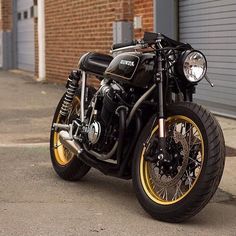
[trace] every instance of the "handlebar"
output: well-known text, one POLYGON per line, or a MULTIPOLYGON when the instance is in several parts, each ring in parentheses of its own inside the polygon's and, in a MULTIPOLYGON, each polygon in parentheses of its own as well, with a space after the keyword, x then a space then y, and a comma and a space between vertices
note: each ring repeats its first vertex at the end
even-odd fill
POLYGON ((143 49, 148 47, 152 44, 158 42, 160 43, 164 38, 162 34, 158 33, 145 32, 144 34, 144 38, 143 39, 138 41, 139 40, 134 40, 127 42, 123 43, 113 44, 112 48, 111 49, 111 53, 117 52, 120 51, 125 51, 143 49))
MULTIPOLYGON (((165 38, 161 35, 163 34, 157 33, 145 32, 144 35, 144 39, 143 37, 142 44, 148 43, 146 44, 151 44, 156 42, 156 40, 160 40, 160 41, 165 38)), ((123 43, 113 44, 112 49, 112 50, 116 50, 116 49, 132 46, 134 46, 141 43, 136 40, 133 40, 128 42, 123 43)))
POLYGON ((132 46, 136 45, 138 43, 137 40, 133 40, 129 42, 121 43, 113 44, 112 49, 113 50, 125 47, 132 46))
POLYGON ((147 48, 154 44, 156 44, 159 49, 162 50, 168 50, 179 47, 180 48, 191 48, 191 45, 182 43, 169 38, 161 33, 145 32, 144 35, 143 39, 138 41, 139 40, 134 40, 129 42, 123 43, 113 44, 111 51, 111 53, 113 53, 121 51, 138 50, 147 48))

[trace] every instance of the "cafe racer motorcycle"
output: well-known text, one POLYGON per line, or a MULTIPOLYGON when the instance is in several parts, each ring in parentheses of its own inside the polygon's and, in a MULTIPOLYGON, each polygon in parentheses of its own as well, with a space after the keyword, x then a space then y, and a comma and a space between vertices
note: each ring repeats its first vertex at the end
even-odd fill
POLYGON ((98 169, 104 174, 126 179, 132 179, 135 192, 141 205, 150 215, 156 219, 169 222, 181 222, 198 213, 209 201, 217 189, 223 172, 225 157, 225 147, 223 133, 217 121, 209 111, 200 105, 193 102, 193 95, 199 82, 204 78, 213 86, 206 74, 207 70, 207 61, 202 52, 194 49, 191 45, 175 41, 159 33, 152 33, 146 32, 142 40, 112 45, 112 56, 93 52, 89 52, 80 58, 77 70, 72 71, 67 82, 67 90, 57 106, 51 127, 50 146, 51 161, 56 172, 64 180, 75 181, 80 179, 87 174, 91 167, 98 169), (100 87, 96 89, 86 84, 88 79, 91 75, 100 80, 100 87))

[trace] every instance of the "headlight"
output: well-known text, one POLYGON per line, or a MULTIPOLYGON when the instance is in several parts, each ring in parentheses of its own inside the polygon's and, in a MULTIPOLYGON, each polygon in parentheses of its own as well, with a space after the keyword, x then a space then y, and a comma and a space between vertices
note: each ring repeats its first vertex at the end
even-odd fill
POLYGON ((195 82, 199 82, 205 76, 207 69, 207 62, 205 57, 201 52, 194 50, 192 51, 187 51, 180 56, 180 59, 178 67, 181 74, 184 75, 187 80, 194 83, 195 82))

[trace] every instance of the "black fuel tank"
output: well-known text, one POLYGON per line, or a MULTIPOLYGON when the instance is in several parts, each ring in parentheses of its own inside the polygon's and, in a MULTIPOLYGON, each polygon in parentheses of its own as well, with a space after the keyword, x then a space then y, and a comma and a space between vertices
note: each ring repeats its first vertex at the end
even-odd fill
POLYGON ((107 68, 104 74, 106 78, 112 79, 124 83, 129 84, 133 86, 145 88, 148 87, 151 82, 153 78, 154 70, 154 54, 152 53, 130 52, 126 52, 120 54, 113 59, 107 68))

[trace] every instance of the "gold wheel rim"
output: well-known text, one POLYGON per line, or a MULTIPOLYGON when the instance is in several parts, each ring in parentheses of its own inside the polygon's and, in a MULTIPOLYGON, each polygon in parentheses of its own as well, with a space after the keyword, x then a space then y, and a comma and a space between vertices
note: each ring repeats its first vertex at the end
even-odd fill
MULTIPOLYGON (((75 155, 71 152, 61 144, 59 137, 59 133, 54 131, 53 138, 54 153, 57 163, 63 166, 67 165, 73 158, 74 156, 75 155)), ((72 114, 76 112, 77 113, 78 111, 76 110, 79 105, 80 105, 80 101, 78 97, 74 97, 74 99, 72 105, 72 111, 71 111, 69 116, 72 114)), ((56 123, 60 123, 60 114, 59 114, 56 120, 56 123)))
POLYGON ((55 132, 54 133, 54 154, 57 162, 61 165, 66 165, 73 159, 74 155, 62 145, 59 139, 59 133, 55 132))
MULTIPOLYGON (((155 185, 154 180, 150 174, 151 170, 150 166, 153 165, 149 162, 144 160, 144 155, 147 148, 144 147, 141 154, 140 167, 139 169, 140 173, 141 183, 145 192, 149 198, 153 201, 158 204, 165 205, 169 205, 174 204, 178 202, 184 198, 189 194, 196 184, 199 178, 202 168, 204 160, 204 144, 201 132, 197 125, 193 121, 187 117, 178 115, 168 118, 166 124, 168 126, 172 124, 183 122, 187 123, 191 125, 190 127, 193 127, 195 131, 194 130, 195 135, 198 134, 198 141, 200 141, 200 144, 198 144, 200 147, 195 161, 200 164, 200 168, 194 169, 195 173, 197 171, 197 176, 194 177, 194 180, 186 191, 180 189, 184 187, 179 182, 175 185, 176 189, 175 195, 171 198, 171 195, 168 196, 168 188, 164 189, 164 188, 160 189, 155 185), (199 151, 201 155, 199 158, 199 151)), ((150 136, 147 141, 148 144, 152 137, 156 134, 158 130, 158 125, 152 131, 150 136)), ((194 158, 189 156, 188 166, 194 158)), ((185 171, 183 177, 189 173, 185 171)), ((192 137, 189 137, 189 144, 192 139, 192 137)), ((190 143, 194 146, 196 144, 190 143)), ((190 178, 188 181, 190 182, 190 178)))

